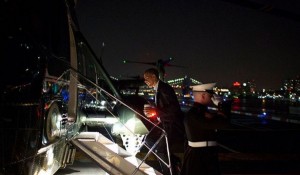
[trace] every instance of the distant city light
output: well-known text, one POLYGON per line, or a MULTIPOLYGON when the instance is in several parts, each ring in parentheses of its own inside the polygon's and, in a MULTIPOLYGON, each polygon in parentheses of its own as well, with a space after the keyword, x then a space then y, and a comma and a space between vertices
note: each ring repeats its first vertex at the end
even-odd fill
POLYGON ((240 83, 239 82, 235 82, 234 81, 233 86, 240 86, 240 83))

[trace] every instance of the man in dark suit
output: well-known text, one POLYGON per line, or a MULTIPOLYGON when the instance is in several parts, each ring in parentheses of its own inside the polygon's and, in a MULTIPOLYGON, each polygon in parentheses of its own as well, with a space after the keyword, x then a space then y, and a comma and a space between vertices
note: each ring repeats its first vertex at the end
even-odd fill
MULTIPOLYGON (((147 108, 143 110, 146 116, 152 113, 154 109, 160 122, 160 126, 164 129, 167 135, 168 140, 168 144, 170 148, 171 157, 171 161, 173 174, 177 175, 176 165, 180 159, 176 157, 173 153, 174 149, 173 146, 175 145, 174 143, 181 141, 182 145, 183 137, 184 133, 183 120, 184 117, 179 104, 177 97, 173 88, 168 84, 160 80, 159 79, 159 72, 153 68, 145 70, 144 75, 145 83, 150 87, 154 89, 156 93, 155 98, 155 108, 147 108)), ((163 149, 162 147, 166 145, 159 145, 158 150, 163 149)), ((167 174, 167 171, 162 173, 167 174)), ((161 155, 165 157, 167 155, 161 155)))

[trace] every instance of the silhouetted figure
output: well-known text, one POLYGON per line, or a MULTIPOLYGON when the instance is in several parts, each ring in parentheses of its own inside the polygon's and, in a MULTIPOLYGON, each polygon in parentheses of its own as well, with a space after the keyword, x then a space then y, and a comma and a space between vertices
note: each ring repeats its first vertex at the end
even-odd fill
MULTIPOLYGON (((144 75, 145 83, 150 87, 154 88, 156 92, 155 101, 155 108, 148 108, 143 111, 147 116, 154 112, 156 112, 160 122, 160 126, 166 131, 168 139, 168 144, 170 149, 171 157, 171 162, 173 171, 173 175, 179 174, 175 169, 176 169, 175 165, 180 163, 177 162, 181 160, 173 154, 173 147, 175 142, 179 141, 183 141, 184 129, 183 124, 183 120, 184 116, 182 112, 176 95, 173 88, 168 84, 160 80, 159 79, 159 74, 157 69, 152 68, 145 70, 144 75)), ((157 153, 161 156, 167 161, 167 155, 164 154, 166 147, 164 144, 160 144, 157 149, 157 153)), ((163 169, 163 174, 169 174, 169 169, 163 169)), ((165 143, 164 141, 160 143, 165 143)), ((165 167, 167 166, 162 166, 165 167)))

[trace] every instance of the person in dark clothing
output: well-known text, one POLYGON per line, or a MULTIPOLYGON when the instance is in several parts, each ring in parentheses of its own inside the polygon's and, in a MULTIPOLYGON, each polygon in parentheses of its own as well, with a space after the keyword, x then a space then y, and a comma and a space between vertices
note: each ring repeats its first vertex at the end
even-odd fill
POLYGON ((215 85, 215 83, 208 83, 210 84, 205 84, 193 86, 194 103, 190 110, 187 113, 184 120, 184 125, 188 142, 188 144, 184 154, 183 165, 181 171, 181 175, 197 175, 201 174, 210 175, 217 175, 221 174, 219 167, 218 153, 217 134, 217 129, 225 128, 229 126, 229 122, 225 115, 218 113, 213 113, 208 110, 208 106, 213 105, 213 104, 218 105, 218 101, 214 98, 213 93, 213 88, 215 85))
MULTIPOLYGON (((160 122, 160 126, 164 129, 167 135, 171 156, 172 174, 178 174, 177 170, 175 170, 175 164, 177 164, 180 159, 175 156, 173 152, 174 150, 173 146, 175 142, 183 141, 184 131, 183 120, 184 116, 179 104, 177 97, 173 88, 168 84, 160 80, 159 79, 159 74, 157 69, 152 68, 145 70, 144 75, 145 83, 150 87, 154 88, 156 93, 155 98, 155 104, 154 108, 145 108, 144 111, 145 115, 148 116, 155 110, 156 113, 160 122)), ((158 146, 157 152, 160 153, 165 152, 166 147, 165 143, 158 146)), ((160 155, 163 156, 163 159, 166 159, 168 155, 162 154, 160 155)), ((168 174, 166 168, 162 174, 168 174)), ((163 143, 165 142, 160 142, 163 143)))

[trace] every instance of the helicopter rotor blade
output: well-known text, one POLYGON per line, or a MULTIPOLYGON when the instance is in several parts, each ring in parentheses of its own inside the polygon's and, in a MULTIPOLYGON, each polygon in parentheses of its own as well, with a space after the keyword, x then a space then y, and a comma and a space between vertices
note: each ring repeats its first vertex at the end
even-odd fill
POLYGON ((123 62, 124 64, 129 63, 134 63, 143 64, 152 65, 156 65, 156 63, 154 62, 145 62, 133 61, 127 60, 123 60, 123 62))
POLYGON ((156 66, 160 67, 162 70, 163 68, 161 67, 164 67, 168 66, 173 67, 186 68, 185 66, 177 65, 169 64, 171 60, 172 62, 173 58, 169 57, 171 58, 169 58, 165 60, 160 59, 156 61, 158 62, 142 62, 138 61, 124 60, 123 61, 124 65, 126 63, 131 63, 144 64, 156 66))
POLYGON ((168 66, 173 67, 186 68, 186 66, 176 65, 170 64, 165 65, 168 66))

